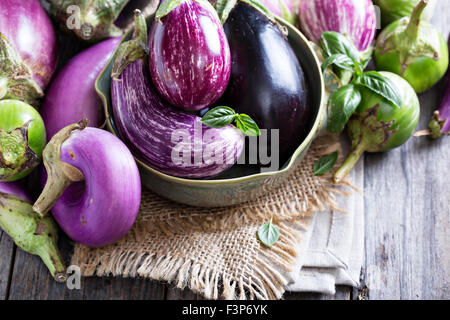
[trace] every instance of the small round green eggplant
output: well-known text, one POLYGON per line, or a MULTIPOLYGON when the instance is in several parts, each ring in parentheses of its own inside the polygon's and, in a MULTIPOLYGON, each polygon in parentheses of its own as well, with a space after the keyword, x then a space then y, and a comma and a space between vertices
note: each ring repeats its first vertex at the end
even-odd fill
POLYGON ((389 71, 400 75, 409 82, 417 93, 423 92, 429 89, 437 83, 445 74, 449 63, 448 46, 442 34, 432 25, 428 22, 421 19, 421 15, 426 7, 429 0, 421 0, 414 10, 411 17, 405 17, 391 24, 383 30, 377 40, 375 50, 374 57, 377 70, 389 71))
MULTIPOLYGON (((374 0, 373 3, 379 7, 381 12, 381 22, 383 27, 384 27, 397 20, 403 17, 411 15, 413 10, 420 0, 374 0)), ((433 14, 438 0, 430 0, 429 4, 423 13, 422 18, 429 21, 433 14)))
POLYGON ((0 181, 14 181, 22 178, 29 174, 41 161, 42 153, 46 143, 46 134, 43 120, 37 111, 29 105, 23 102, 16 100, 2 100, 0 103, 0 181))
POLYGON ((396 86, 401 95, 402 101, 402 108, 395 108, 380 96, 369 89, 361 88, 362 101, 350 120, 347 124, 347 133, 352 143, 352 147, 349 155, 341 167, 334 175, 334 182, 340 182, 352 169, 364 152, 384 152, 400 146, 406 142, 412 135, 417 126, 420 115, 420 104, 416 93, 409 83, 402 78, 395 74, 387 72, 379 72, 384 76, 393 82, 396 86))

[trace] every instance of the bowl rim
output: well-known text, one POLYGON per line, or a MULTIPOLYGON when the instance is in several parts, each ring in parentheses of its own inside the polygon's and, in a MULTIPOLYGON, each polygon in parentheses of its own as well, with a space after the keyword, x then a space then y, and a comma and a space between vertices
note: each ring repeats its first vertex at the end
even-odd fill
MULTIPOLYGON (((320 89, 322 93, 320 99, 320 104, 315 121, 308 135, 296 149, 283 169, 269 172, 262 172, 246 176, 226 179, 209 179, 201 180, 184 178, 172 176, 161 172, 151 167, 144 163, 135 156, 133 156, 138 165, 142 168, 149 171, 163 179, 180 184, 214 185, 221 184, 233 184, 247 181, 255 179, 262 179, 280 175, 289 172, 295 164, 298 157, 312 142, 318 134, 321 128, 326 108, 325 99, 325 82, 322 75, 321 64, 317 55, 309 40, 294 26, 280 17, 275 18, 289 29, 289 33, 292 32, 304 42, 309 49, 316 63, 314 67, 320 76, 320 89)), ((113 128, 110 119, 110 114, 108 110, 108 104, 107 99, 99 87, 99 83, 104 74, 109 67, 113 60, 117 49, 123 41, 133 31, 131 30, 122 37, 120 42, 115 49, 111 57, 96 79, 95 84, 95 89, 97 93, 102 101, 103 106, 106 117, 106 124, 110 132, 120 139, 113 128)))

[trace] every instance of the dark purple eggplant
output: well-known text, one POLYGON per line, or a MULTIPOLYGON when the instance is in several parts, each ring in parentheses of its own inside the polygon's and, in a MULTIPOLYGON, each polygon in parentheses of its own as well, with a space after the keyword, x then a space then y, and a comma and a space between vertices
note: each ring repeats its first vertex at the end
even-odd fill
POLYGON ((145 20, 138 10, 136 16, 136 29, 133 39, 122 44, 117 51, 112 72, 112 101, 114 120, 120 135, 136 157, 149 166, 164 173, 174 176, 189 178, 204 178, 218 175, 234 165, 242 152, 244 141, 243 134, 237 129, 230 125, 223 128, 211 128, 201 123, 201 118, 192 113, 180 110, 172 106, 161 97, 151 82, 147 64, 145 64, 147 36, 145 20))
POLYGON ((205 0, 183 0, 173 8, 173 1, 165 0, 161 4, 158 10, 149 35, 149 64, 153 83, 163 97, 173 105, 187 110, 200 110, 211 105, 221 97, 227 87, 230 76, 230 49, 222 25, 216 12, 209 2, 205 0))
POLYGON ((310 112, 308 105, 308 92, 303 70, 294 52, 280 28, 261 11, 244 2, 239 1, 230 13, 224 25, 224 29, 230 45, 232 64, 230 82, 223 99, 225 104, 234 108, 237 112, 247 114, 254 119, 261 129, 279 129, 279 143, 280 159, 285 161, 300 144, 307 134, 310 112))

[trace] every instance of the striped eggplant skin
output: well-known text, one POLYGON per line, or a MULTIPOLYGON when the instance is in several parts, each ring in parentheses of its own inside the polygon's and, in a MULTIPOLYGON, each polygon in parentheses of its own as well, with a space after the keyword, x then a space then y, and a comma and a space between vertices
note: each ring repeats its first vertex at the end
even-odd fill
POLYGON ((229 85, 221 103, 233 107, 237 112, 247 114, 252 117, 261 129, 279 129, 279 145, 280 157, 283 161, 290 157, 306 136, 309 127, 310 111, 308 104, 308 93, 305 75, 301 65, 289 43, 280 29, 260 11, 243 2, 239 2, 230 13, 225 23, 224 28, 230 44, 232 59, 232 71, 229 85))
POLYGON ((83 172, 84 182, 76 182, 69 186, 51 209, 54 218, 68 236, 74 241, 90 247, 101 247, 118 241, 130 230, 136 219, 140 205, 141 195, 141 184, 138 167, 131 153, 122 141, 109 132, 95 128, 88 127, 82 130, 74 131, 71 135, 61 146, 61 161, 73 166, 83 172))
POLYGON ((121 75, 119 80, 112 79, 112 101, 114 120, 121 137, 140 161, 153 168, 168 175, 186 178, 206 178, 215 176, 229 169, 238 159, 243 149, 244 139, 242 132, 231 125, 223 128, 212 128, 202 125, 198 116, 172 107, 160 97, 149 78, 148 68, 144 61, 138 60, 128 66, 121 75), (174 150, 182 150, 187 159, 181 163, 173 158, 174 150), (222 154, 222 157, 218 156, 216 161, 208 161, 209 150, 215 150, 222 154), (180 139, 177 133, 186 132, 186 137, 180 139))
POLYGON ((37 84, 43 89, 45 89, 57 67, 58 49, 56 35, 52 23, 38 0, 28 0, 24 1, 10 0, 0 0, 0 33, 6 37, 13 47, 33 73, 33 77, 37 84))
POLYGON ((99 127, 104 124, 105 119, 101 101, 96 92, 94 84, 96 79, 109 60, 120 39, 114 38, 103 41, 88 48, 76 56, 63 67, 56 75, 49 88, 42 106, 40 112, 45 124, 48 141, 59 131, 63 128, 84 119, 88 119, 88 125, 94 127, 99 127))
POLYGON ((301 0, 299 8, 299 26, 302 31, 311 41, 318 42, 323 32, 328 31, 335 31, 347 35, 361 52, 370 48, 373 44, 376 32, 377 24, 376 12, 372 0, 301 0))
POLYGON ((200 110, 211 105, 219 99, 225 90, 229 81, 231 66, 230 49, 220 21, 212 6, 192 0, 183 0, 182 3, 159 21, 156 18, 152 25, 149 35, 149 64, 153 83, 163 97, 174 106, 190 110, 200 110))

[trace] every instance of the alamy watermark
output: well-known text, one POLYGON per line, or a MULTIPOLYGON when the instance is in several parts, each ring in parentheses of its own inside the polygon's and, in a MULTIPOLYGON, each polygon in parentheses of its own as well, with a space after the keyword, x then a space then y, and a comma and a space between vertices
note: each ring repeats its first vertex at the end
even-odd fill
POLYGON ((80 32, 81 36, 85 39, 89 39, 93 36, 94 32, 94 29, 92 25, 84 23, 85 24, 81 24, 80 15, 81 17, 81 10, 79 6, 75 5, 70 5, 69 7, 68 5, 66 12, 68 15, 68 17, 66 21, 66 25, 69 31, 70 30, 80 30, 80 32))
MULTIPOLYGON (((222 136, 218 138, 221 129, 208 128, 208 130, 203 130, 204 126, 198 118, 194 123, 193 130, 183 129, 173 130, 171 137, 171 141, 174 145, 171 154, 171 159, 172 163, 178 166, 201 166, 220 165, 227 164, 231 166, 236 163, 236 145, 224 139, 228 138, 222 136)), ((274 129, 270 130, 260 129, 261 135, 258 137, 253 136, 247 137, 248 154, 245 145, 237 161, 237 164, 258 164, 262 165, 261 172, 277 171, 279 168, 280 161, 279 156, 279 129, 274 129)))

